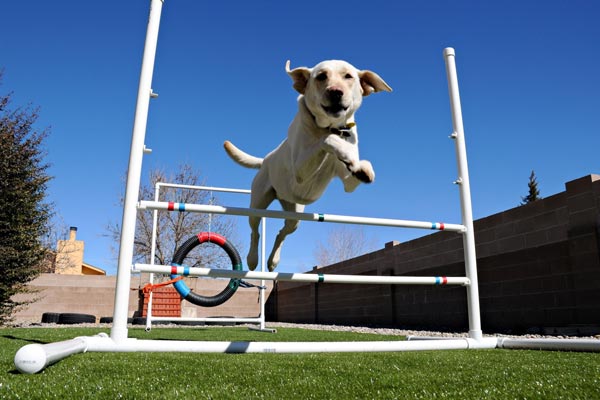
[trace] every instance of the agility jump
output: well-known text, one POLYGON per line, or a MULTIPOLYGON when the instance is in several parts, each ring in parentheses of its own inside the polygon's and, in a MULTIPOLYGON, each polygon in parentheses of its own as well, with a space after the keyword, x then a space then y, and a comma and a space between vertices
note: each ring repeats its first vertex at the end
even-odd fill
POLYGON ((482 338, 475 247, 468 169, 455 61, 455 50, 447 47, 444 51, 452 115, 453 131, 450 137, 455 141, 462 220, 461 224, 426 223, 411 221, 394 222, 390 220, 354 217, 349 219, 322 214, 290 213, 265 210, 239 209, 201 205, 165 204, 138 200, 143 155, 147 152, 144 142, 150 98, 156 97, 151 88, 158 33, 163 0, 152 0, 144 51, 133 130, 124 207, 113 320, 110 336, 103 333, 89 337, 80 337, 62 342, 47 344, 30 344, 20 349, 15 356, 15 365, 20 372, 36 373, 53 363, 71 355, 84 352, 179 352, 242 353, 260 352, 267 353, 326 352, 369 352, 488 348, 513 348, 562 349, 588 351, 600 351, 600 340, 530 340, 493 338, 482 338), (256 215, 289 219, 294 218, 324 222, 355 223, 453 231, 463 235, 465 270, 465 277, 387 277, 247 272, 235 270, 218 272, 223 277, 321 282, 332 282, 360 284, 451 284, 462 285, 466 288, 469 325, 468 338, 382 342, 224 342, 145 340, 128 338, 127 317, 132 271, 149 271, 180 275, 217 276, 214 270, 181 266, 155 266, 142 264, 132 265, 137 207, 154 208, 240 215, 256 215))
MULTIPOLYGON (((242 343, 165 341, 129 339, 127 324, 131 271, 140 271, 147 266, 132 266, 137 207, 160 206, 149 202, 140 202, 138 197, 141 178, 143 155, 149 151, 145 145, 145 138, 150 99, 157 96, 152 90, 152 80, 163 0, 152 0, 142 63, 134 121, 124 206, 118 265, 113 323, 109 336, 102 334, 91 337, 83 337, 64 342, 45 345, 34 344, 23 347, 15 356, 15 365, 21 372, 32 373, 40 371, 48 365, 72 354, 88 351, 116 352, 131 351, 243 352, 256 351, 272 352, 307 351, 389 351, 486 347, 496 347, 496 341, 482 340, 479 310, 479 301, 469 179, 456 72, 454 50, 450 48, 444 49, 454 132, 450 136, 455 142, 458 170, 462 217, 462 224, 409 222, 405 221, 390 226, 414 227, 424 229, 443 229, 462 233, 465 250, 466 275, 457 284, 464 285, 467 291, 469 322, 469 338, 465 339, 433 341, 388 342, 374 345, 360 342, 331 344, 307 343, 242 343)), ((362 219, 358 217, 353 220, 335 221, 337 217, 321 214, 300 215, 299 217, 325 222, 365 223, 387 225, 385 220, 362 219)), ((297 217, 283 212, 259 210, 268 217, 293 218, 297 217)), ((177 210, 181 207, 193 212, 195 207, 210 207, 203 212, 220 212, 217 206, 182 206, 178 203, 177 210)), ((451 278, 431 277, 424 284, 439 284, 451 278)), ((224 213, 250 213, 258 210, 220 209, 224 213)), ((369 277, 361 276, 355 283, 365 283, 369 277)), ((376 277, 386 279, 388 284, 399 277, 376 277)), ((167 204, 162 207, 175 209, 175 204, 167 204)), ((325 282, 326 278, 314 274, 316 278, 325 282)), ((169 274, 172 267, 166 266, 169 274)))

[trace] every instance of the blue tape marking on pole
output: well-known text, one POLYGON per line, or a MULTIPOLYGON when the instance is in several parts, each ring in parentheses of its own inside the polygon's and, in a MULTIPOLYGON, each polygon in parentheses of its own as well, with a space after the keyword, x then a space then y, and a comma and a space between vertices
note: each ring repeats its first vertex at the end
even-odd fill
POLYGON ((439 277, 435 277, 435 285, 440 285, 441 283, 441 278, 439 277))
POLYGON ((189 276, 190 272, 190 267, 188 266, 184 266, 184 268, 183 275, 185 276, 189 276))
POLYGON ((318 274, 318 283, 320 283, 324 282, 324 275, 322 274, 318 274))
POLYGON ((184 298, 190 293, 191 289, 187 286, 183 280, 179 280, 174 283, 174 286, 178 293, 184 298))
POLYGON ((185 203, 177 203, 179 204, 179 208, 178 208, 180 212, 186 211, 185 210, 185 203))
POLYGON ((323 222, 324 220, 324 214, 319 214, 318 220, 319 222, 323 222))

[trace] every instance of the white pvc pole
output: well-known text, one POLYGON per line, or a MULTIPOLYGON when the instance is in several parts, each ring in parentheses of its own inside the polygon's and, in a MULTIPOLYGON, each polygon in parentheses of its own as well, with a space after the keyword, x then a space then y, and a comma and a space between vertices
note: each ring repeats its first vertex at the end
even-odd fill
POLYGON ((247 189, 241 189, 218 187, 204 186, 181 184, 167 183, 163 182, 159 182, 155 185, 163 187, 176 188, 186 189, 199 190, 218 192, 235 193, 247 194, 251 194, 251 190, 247 189))
POLYGON ((144 150, 144 145, 150 99, 153 95, 151 86, 163 0, 151 0, 151 5, 144 48, 133 128, 123 213, 119 252, 113 323, 110 336, 116 341, 125 340, 127 336, 127 318, 129 301, 131 274, 130 267, 132 263, 135 233, 136 217, 137 210, 136 205, 138 201, 144 150))
POLYGON ((369 284, 404 285, 469 285, 470 281, 467 277, 419 276, 383 276, 328 274, 315 274, 295 273, 248 271, 204 268, 181 266, 164 266, 140 263, 133 266, 133 270, 137 272, 147 272, 216 278, 243 279, 255 280, 286 281, 313 283, 369 284))
POLYGON ((562 339, 542 338, 538 339, 504 338, 498 338, 498 348, 511 349, 547 350, 564 351, 600 352, 600 340, 596 339, 562 339))
MULTIPOLYGON (((260 330, 263 331, 267 330, 265 323, 265 307, 266 297, 265 293, 266 291, 265 287, 266 283, 264 279, 260 282, 261 288, 259 288, 260 318, 260 330)), ((262 218, 261 221, 261 272, 266 272, 266 218, 262 218)))
POLYGON ((153 322, 158 321, 166 321, 189 322, 200 322, 227 323, 239 323, 256 324, 260 324, 260 317, 153 317, 152 320, 153 322))
POLYGON ((453 48, 445 48, 444 52, 453 125, 454 130, 451 136, 455 141, 457 164, 459 176, 456 182, 459 186, 462 216, 462 225, 467 229, 463 234, 463 241, 466 275, 471 282, 467 289, 467 295, 469 326, 469 337, 480 340, 482 333, 480 315, 477 268, 470 186, 465 140, 458 83, 455 60, 455 52, 453 48))
POLYGON ((87 337, 88 351, 103 352, 185 352, 208 353, 311 353, 344 352, 384 352, 407 351, 468 349, 487 349, 496 347, 497 338, 483 339, 479 341, 469 338, 462 338, 442 340, 410 341, 379 341, 345 342, 272 342, 184 341, 156 340, 139 340, 131 339, 124 343, 116 344, 109 339, 87 337))
MULTIPOLYGON (((50 365, 74 354, 82 353, 87 351, 87 337, 78 337, 70 340, 46 344, 30 344, 23 347, 17 352, 14 358, 15 367, 22 373, 33 374, 38 372, 50 365)), ((100 334, 96 337, 101 337, 109 340, 107 334, 100 334)))
MULTIPOLYGON (((153 220, 151 242, 151 246, 150 263, 155 264, 156 245, 158 222, 158 210, 153 210, 153 220)), ((149 298, 147 306, 146 323, 146 330, 151 331, 152 317, 153 291, 150 291, 149 298)), ((160 183, 155 184, 155 191, 154 200, 158 201, 160 197, 160 183)), ((154 274, 150 273, 149 279, 149 283, 152 284, 154 283, 154 274)))
POLYGON ((341 223, 364 225, 413 228, 435 230, 442 230, 462 233, 466 230, 464 225, 435 222, 416 221, 406 220, 363 217, 313 213, 300 213, 285 211, 232 207, 209 205, 145 201, 138 202, 138 208, 143 209, 188 212, 193 212, 234 215, 243 216, 251 216, 284 219, 292 219, 306 221, 341 223))

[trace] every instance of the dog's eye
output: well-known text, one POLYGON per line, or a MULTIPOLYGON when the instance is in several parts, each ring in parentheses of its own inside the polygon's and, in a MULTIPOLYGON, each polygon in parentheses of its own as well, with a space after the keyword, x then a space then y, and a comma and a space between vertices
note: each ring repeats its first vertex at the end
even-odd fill
POLYGON ((322 72, 320 73, 316 76, 316 80, 321 81, 325 81, 327 78, 327 74, 326 72, 322 72))
POLYGON ((348 80, 353 79, 353 76, 349 73, 347 73, 344 78, 348 80))

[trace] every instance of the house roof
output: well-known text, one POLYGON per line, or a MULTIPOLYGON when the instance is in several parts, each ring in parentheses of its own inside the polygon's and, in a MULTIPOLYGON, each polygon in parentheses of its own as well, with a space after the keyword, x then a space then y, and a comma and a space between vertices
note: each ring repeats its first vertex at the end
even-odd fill
POLYGON ((82 273, 85 275, 106 275, 106 271, 102 269, 86 263, 84 262, 82 265, 82 273))

